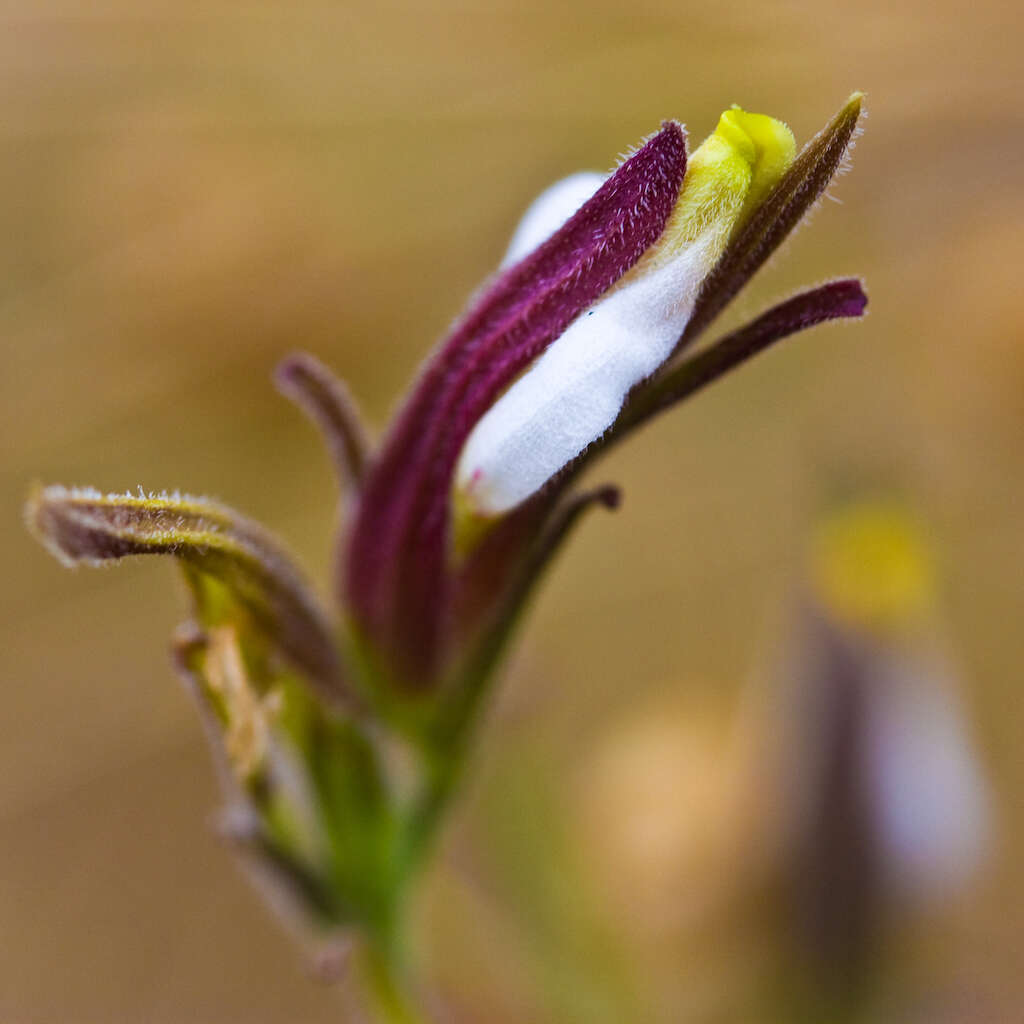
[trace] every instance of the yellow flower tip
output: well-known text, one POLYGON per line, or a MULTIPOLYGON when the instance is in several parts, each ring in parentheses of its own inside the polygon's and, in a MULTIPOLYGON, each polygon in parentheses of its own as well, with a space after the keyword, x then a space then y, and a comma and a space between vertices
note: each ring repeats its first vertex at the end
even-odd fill
POLYGON ((816 532, 811 545, 811 581, 816 595, 830 613, 845 623, 874 632, 901 631, 925 617, 932 604, 934 587, 934 569, 921 527, 900 503, 890 499, 871 499, 846 506, 825 519, 816 532))
POLYGON ((722 114, 715 130, 690 157, 682 189, 674 211, 660 239, 627 278, 639 276, 670 261, 684 248, 702 239, 706 249, 705 258, 708 268, 715 262, 732 235, 749 217, 792 164, 797 148, 791 131, 783 122, 765 115, 751 114, 735 106, 722 114))
POLYGON ((746 199, 737 224, 743 224, 788 170, 796 156, 796 143, 792 131, 784 122, 766 115, 749 113, 735 106, 722 114, 717 131, 727 134, 733 145, 750 165, 751 177, 746 199))

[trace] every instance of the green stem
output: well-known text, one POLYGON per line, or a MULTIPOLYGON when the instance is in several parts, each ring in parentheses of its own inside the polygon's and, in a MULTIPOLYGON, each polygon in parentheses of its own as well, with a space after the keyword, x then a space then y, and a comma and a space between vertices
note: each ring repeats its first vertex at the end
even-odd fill
POLYGON ((425 766, 422 788, 410 810, 407 826, 406 839, 402 855, 402 874, 406 879, 415 874, 422 865, 436 835, 445 811, 449 804, 460 779, 464 762, 462 743, 457 748, 450 750, 444 757, 432 756, 425 766))
POLYGON ((393 951, 374 945, 366 947, 364 958, 364 972, 367 990, 371 998, 377 1020, 382 1024, 429 1024, 429 1019, 423 1014, 410 994, 408 981, 393 951))

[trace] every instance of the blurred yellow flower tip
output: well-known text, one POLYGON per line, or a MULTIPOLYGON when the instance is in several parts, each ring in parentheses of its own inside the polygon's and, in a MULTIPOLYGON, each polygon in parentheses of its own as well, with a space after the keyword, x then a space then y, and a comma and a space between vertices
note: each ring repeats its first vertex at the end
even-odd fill
POLYGON ((811 557, 811 575, 816 595, 833 614, 852 625, 871 630, 903 629, 922 619, 931 607, 934 588, 934 574, 932 560, 920 526, 905 506, 894 499, 862 500, 831 514, 821 523, 812 542, 811 557))

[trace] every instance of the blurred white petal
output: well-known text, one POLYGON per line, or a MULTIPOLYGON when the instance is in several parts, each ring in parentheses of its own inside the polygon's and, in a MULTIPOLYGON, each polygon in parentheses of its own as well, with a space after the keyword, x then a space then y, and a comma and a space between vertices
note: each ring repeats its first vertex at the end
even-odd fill
POLYGON ((964 713, 954 691, 940 677, 895 665, 891 675, 869 690, 867 735, 864 772, 888 875, 897 891, 923 896, 943 896, 965 883, 982 862, 991 844, 993 825, 989 793, 968 733, 964 713))

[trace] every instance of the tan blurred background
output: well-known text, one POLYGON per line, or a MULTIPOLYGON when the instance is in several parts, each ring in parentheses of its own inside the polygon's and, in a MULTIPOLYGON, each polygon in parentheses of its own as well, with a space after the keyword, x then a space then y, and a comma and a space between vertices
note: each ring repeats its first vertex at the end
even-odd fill
POLYGON ((281 531, 325 588, 334 496, 326 459, 301 417, 273 392, 267 374, 288 349, 306 347, 339 369, 379 427, 421 358, 499 255, 519 212, 543 185, 580 167, 604 168, 666 116, 685 120, 696 143, 730 102, 786 118, 802 142, 857 88, 867 91, 870 116, 850 175, 738 304, 743 314, 807 281, 863 273, 872 299, 867 321, 798 338, 632 440, 596 471, 625 487, 623 512, 586 523, 535 607, 418 913, 418 937, 430 981, 468 1021, 615 1021, 633 1004, 638 1020, 749 1020, 770 953, 714 894, 728 885, 736 782, 734 714, 797 577, 807 528, 835 481, 880 480, 901 488, 930 526, 942 569, 942 618, 999 816, 997 856, 967 897, 902 932, 890 964, 894 990, 955 991, 930 1020, 1012 1021, 1024 1014, 1024 785, 1021 621, 1024 617, 1024 318, 1020 290, 1024 116, 1020 5, 1008 2, 698 4, 682 0, 487 3, 7 0, 0 8, 0 366, 0 565, 0 1022, 313 1022, 345 1019, 338 993, 317 985, 207 827, 217 798, 193 711, 166 664, 167 637, 182 608, 172 568, 154 563, 67 573, 22 531, 19 508, 31 480, 92 484, 105 489, 176 487, 225 499, 281 531))

